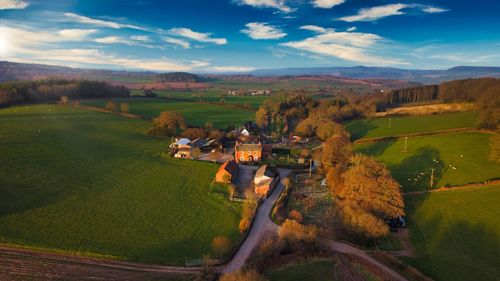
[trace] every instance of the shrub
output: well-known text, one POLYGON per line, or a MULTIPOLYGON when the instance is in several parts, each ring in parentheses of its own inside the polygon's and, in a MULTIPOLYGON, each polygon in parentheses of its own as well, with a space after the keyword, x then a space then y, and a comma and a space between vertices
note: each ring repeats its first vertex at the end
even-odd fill
POLYGON ((117 108, 116 104, 112 101, 108 101, 105 106, 106 109, 112 112, 114 112, 118 109, 117 108))
POLYGON ((291 210, 289 213, 289 218, 294 220, 300 223, 303 221, 303 217, 301 213, 299 212, 301 211, 295 210, 291 210))
POLYGON ((225 236, 217 236, 212 240, 212 244, 211 244, 213 252, 218 255, 221 256, 224 254, 230 249, 231 245, 231 241, 225 236))
POLYGON ((254 270, 250 270, 248 271, 238 271, 231 273, 224 274, 219 280, 220 281, 266 281, 267 279, 265 278, 256 271, 254 270))
POLYGON ((120 107, 121 112, 126 113, 130 112, 129 111, 129 105, 126 103, 122 103, 121 102, 120 107))
POLYGON ((247 231, 250 227, 251 223, 250 219, 246 218, 242 218, 239 223, 239 231, 242 233, 247 231))

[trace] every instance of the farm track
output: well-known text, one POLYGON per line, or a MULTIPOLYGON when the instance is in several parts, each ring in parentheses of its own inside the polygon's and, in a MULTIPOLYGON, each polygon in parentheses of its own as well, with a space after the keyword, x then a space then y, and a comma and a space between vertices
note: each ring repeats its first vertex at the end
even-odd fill
POLYGON ((420 136, 441 135, 466 132, 473 132, 493 134, 497 135, 498 133, 494 131, 490 130, 481 129, 473 128, 460 128, 456 129, 441 130, 426 132, 408 134, 404 134, 392 136, 377 137, 362 139, 355 140, 354 143, 357 144, 383 141, 388 140, 397 139, 405 137, 416 137, 420 136))

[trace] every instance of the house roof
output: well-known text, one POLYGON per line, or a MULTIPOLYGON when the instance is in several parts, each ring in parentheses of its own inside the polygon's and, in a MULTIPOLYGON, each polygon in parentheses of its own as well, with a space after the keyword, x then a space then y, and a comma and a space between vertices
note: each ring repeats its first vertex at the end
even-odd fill
POLYGON ((261 145, 259 144, 246 143, 242 143, 237 145, 237 150, 242 151, 256 151, 261 150, 261 145))
POLYGON ((203 146, 204 142, 205 144, 205 139, 199 138, 193 141, 192 142, 192 146, 195 147, 199 147, 203 146))
POLYGON ((262 166, 256 171, 255 178, 265 176, 271 178, 275 178, 279 173, 277 169, 275 167, 268 164, 266 164, 262 166))
POLYGON ((192 142, 188 139, 186 138, 182 138, 178 140, 173 144, 178 145, 187 145, 191 143, 192 142))
POLYGON ((233 160, 229 160, 222 164, 219 169, 219 173, 221 171, 225 171, 232 175, 236 172, 238 168, 238 164, 233 160))

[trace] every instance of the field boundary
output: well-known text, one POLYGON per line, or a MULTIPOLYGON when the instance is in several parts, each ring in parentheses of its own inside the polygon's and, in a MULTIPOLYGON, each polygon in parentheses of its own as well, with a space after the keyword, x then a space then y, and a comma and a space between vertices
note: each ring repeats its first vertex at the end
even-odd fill
POLYGON ((476 188, 488 187, 491 186, 500 185, 500 179, 493 179, 487 181, 467 184, 458 186, 443 187, 435 189, 430 190, 412 191, 404 193, 402 194, 405 196, 409 196, 423 194, 441 192, 442 192, 467 189, 476 188))
POLYGON ((471 132, 486 133, 491 134, 498 135, 498 133, 494 131, 485 129, 471 128, 459 128, 455 129, 452 129, 432 131, 408 134, 404 134, 391 136, 377 137, 372 138, 360 139, 354 141, 355 144, 378 142, 388 140, 397 139, 405 137, 430 136, 428 135, 443 135, 456 133, 467 132, 471 132))

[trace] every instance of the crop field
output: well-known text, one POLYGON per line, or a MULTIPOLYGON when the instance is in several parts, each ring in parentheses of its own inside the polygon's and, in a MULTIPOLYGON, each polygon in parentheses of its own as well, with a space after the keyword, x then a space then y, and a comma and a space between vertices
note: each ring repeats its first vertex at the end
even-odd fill
POLYGON ((151 122, 55 105, 38 105, 0 109, 0 238, 0 243, 13 244, 36 248, 66 251, 86 255, 101 255, 136 261, 167 264, 183 264, 188 259, 198 259, 211 252, 211 241, 215 236, 224 235, 234 241, 239 238, 238 223, 240 218, 241 206, 230 202, 220 195, 209 193, 209 185, 218 166, 205 162, 160 158, 159 153, 167 149, 168 143, 165 139, 152 137, 144 134, 151 122))
POLYGON ((425 136, 407 138, 407 152, 404 152, 404 139, 388 140, 372 143, 356 144, 355 151, 373 156, 385 164, 399 183, 403 186, 403 191, 412 191, 429 189, 430 183, 431 169, 434 169, 434 187, 453 186, 479 182, 500 177, 500 166, 498 162, 489 159, 492 134, 480 133, 456 133, 452 134, 425 136))
POLYGON ((448 113, 436 115, 418 116, 392 117, 388 117, 369 119, 360 119, 346 122, 344 125, 351 134, 351 138, 354 140, 359 139, 392 136, 442 130, 462 128, 470 128, 475 126, 475 121, 477 116, 477 112, 460 112, 456 113, 448 113))
MULTIPOLYGON (((157 117, 162 111, 175 111, 181 113, 184 117, 188 125, 197 126, 202 126, 207 122, 211 121, 218 128, 225 128, 231 124, 238 126, 244 123, 255 119, 255 113, 250 110, 222 107, 224 106, 200 103, 158 99, 138 98, 132 98, 130 99, 114 99, 113 101, 117 104, 124 102, 128 103, 130 107, 130 113, 141 115, 152 118, 157 117)), ((84 105, 103 107, 106 105, 107 100, 90 100, 81 103, 84 105)))
POLYGON ((337 275, 336 267, 334 261, 330 259, 319 259, 321 260, 308 261, 288 266, 269 272, 266 276, 270 281, 303 281, 308 280, 323 281, 327 281, 338 280, 337 275))
POLYGON ((404 259, 435 280, 455 280, 459 281, 474 280, 494 281, 499 279, 500 273, 500 209, 497 204, 500 200, 500 185, 491 187, 450 191, 407 197, 406 203, 409 216, 410 237, 416 249, 417 257, 404 259))

